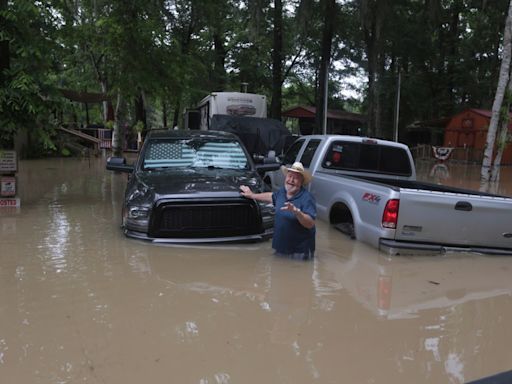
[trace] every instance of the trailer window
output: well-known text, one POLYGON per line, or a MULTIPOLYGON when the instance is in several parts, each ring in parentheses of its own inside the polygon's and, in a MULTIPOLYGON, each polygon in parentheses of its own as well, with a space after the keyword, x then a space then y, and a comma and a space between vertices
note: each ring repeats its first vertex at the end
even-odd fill
POLYGON ((337 141, 332 143, 324 159, 323 164, 324 168, 344 170, 356 170, 366 172, 373 172, 401 176, 410 176, 412 173, 411 165, 406 151, 401 148, 389 146, 350 142, 337 141))

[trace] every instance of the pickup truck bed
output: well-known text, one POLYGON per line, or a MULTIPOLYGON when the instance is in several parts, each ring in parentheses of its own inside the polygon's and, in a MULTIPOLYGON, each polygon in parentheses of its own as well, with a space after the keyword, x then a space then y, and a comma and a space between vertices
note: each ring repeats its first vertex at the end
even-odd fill
MULTIPOLYGON (((407 180, 383 178, 368 176, 352 176, 372 182, 380 183, 397 188, 410 189, 424 190, 442 192, 446 192, 480 196, 499 197, 507 199, 510 199, 510 197, 498 195, 472 190, 431 183, 414 180, 407 180)), ((349 175, 344 177, 350 177, 349 175)))
MULTIPOLYGON (((417 251, 438 252, 461 250, 492 254, 511 254, 512 238, 511 218, 512 198, 471 190, 411 180, 404 180, 364 176, 359 177, 355 176, 338 175, 326 172, 318 172, 317 176, 319 183, 323 177, 352 179, 352 187, 357 189, 357 185, 360 184, 361 199, 365 193, 374 193, 379 187, 390 188, 399 195, 399 207, 397 227, 392 238, 381 237, 377 246, 385 252, 394 254, 405 253, 412 248, 417 251), (371 189, 372 184, 376 187, 371 189)), ((338 224, 337 228, 357 238, 357 233, 350 233, 353 227, 351 223, 338 224)))

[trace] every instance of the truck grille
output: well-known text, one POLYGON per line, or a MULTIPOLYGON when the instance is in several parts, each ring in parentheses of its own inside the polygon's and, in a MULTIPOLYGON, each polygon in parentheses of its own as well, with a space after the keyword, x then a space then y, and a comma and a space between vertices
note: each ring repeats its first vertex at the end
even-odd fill
POLYGON ((262 232, 261 217, 258 208, 254 202, 245 199, 241 200, 216 202, 208 201, 165 202, 156 204, 150 222, 149 233, 151 237, 160 238, 183 238, 240 236, 257 234, 262 232))

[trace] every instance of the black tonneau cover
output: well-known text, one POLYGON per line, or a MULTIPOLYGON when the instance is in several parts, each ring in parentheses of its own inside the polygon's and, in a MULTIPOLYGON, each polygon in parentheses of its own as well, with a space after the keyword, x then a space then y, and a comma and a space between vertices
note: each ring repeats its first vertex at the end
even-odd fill
POLYGON ((237 135, 244 144, 251 155, 255 154, 265 156, 271 150, 275 151, 277 156, 282 153, 286 137, 291 135, 281 122, 277 120, 269 118, 243 117, 239 117, 227 115, 213 115, 209 130, 232 132, 237 135))

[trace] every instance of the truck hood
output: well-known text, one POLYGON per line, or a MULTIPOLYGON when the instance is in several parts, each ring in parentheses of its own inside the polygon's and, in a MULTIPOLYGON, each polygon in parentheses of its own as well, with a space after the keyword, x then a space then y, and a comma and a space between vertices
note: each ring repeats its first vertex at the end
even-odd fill
POLYGON ((187 169, 154 171, 150 172, 139 172, 135 174, 136 181, 151 190, 157 195, 163 196, 168 195, 176 195, 200 193, 238 192, 240 185, 247 185, 259 192, 262 188, 262 181, 256 171, 248 170, 189 168, 187 169))

